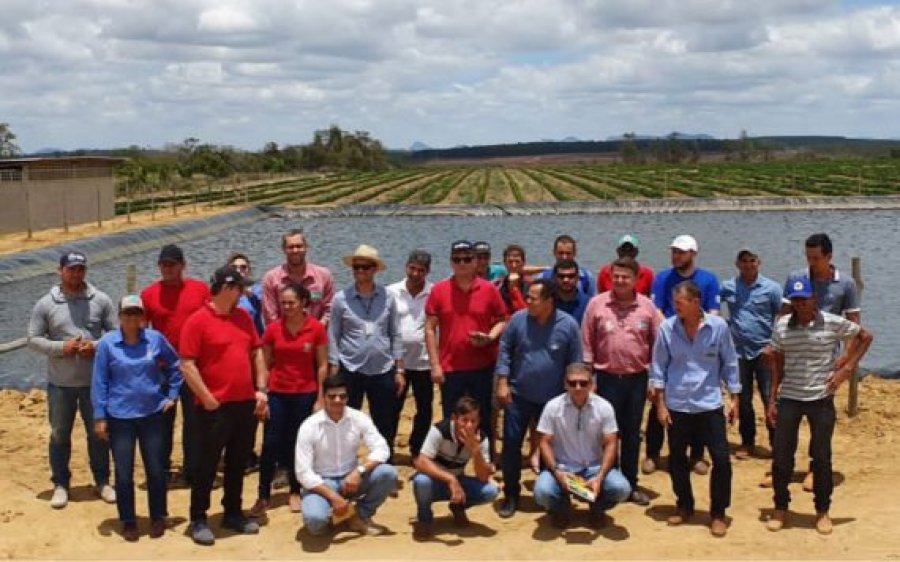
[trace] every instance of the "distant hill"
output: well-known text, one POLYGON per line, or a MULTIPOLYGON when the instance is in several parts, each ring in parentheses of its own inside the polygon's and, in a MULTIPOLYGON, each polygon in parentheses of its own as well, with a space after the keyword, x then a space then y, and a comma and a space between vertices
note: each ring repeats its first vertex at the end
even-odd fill
MULTIPOLYGON (((682 140, 716 140, 716 137, 703 133, 692 134, 675 131, 669 134, 674 134, 677 139, 682 140)), ((635 134, 634 140, 660 140, 667 139, 669 135, 655 135, 635 134)), ((607 136, 606 141, 612 142, 625 140, 625 135, 607 136)))
POLYGON ((416 141, 409 147, 409 151, 414 152, 425 150, 431 150, 432 147, 420 141, 416 141))

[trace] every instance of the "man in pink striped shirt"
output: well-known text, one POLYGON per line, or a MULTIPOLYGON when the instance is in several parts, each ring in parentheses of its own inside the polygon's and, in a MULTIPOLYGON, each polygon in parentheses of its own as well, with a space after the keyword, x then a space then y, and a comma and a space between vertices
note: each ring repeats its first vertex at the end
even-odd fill
POLYGON ((305 235, 301 229, 292 229, 282 236, 282 248, 287 262, 266 272, 262 281, 263 289, 263 317, 266 325, 281 317, 279 294, 288 284, 297 283, 307 288, 311 295, 307 309, 308 313, 327 326, 330 315, 332 302, 334 295, 334 280, 331 272, 327 268, 308 262, 306 258, 308 247, 305 235))
POLYGON ((649 497, 637 485, 641 425, 648 386, 648 374, 653 346, 662 318, 652 301, 634 289, 640 267, 632 257, 624 256, 612 263, 613 290, 592 298, 587 307, 582 324, 583 353, 585 363, 591 364, 595 372, 597 392, 613 406, 619 431, 620 453, 619 463, 621 471, 630 483, 632 491, 629 501, 642 505, 649 505, 649 497))

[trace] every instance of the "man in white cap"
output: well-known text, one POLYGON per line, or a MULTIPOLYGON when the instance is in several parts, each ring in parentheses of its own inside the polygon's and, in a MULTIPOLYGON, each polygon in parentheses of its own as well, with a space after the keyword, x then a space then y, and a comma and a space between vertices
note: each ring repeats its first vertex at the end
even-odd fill
MULTIPOLYGON (((675 315, 673 288, 685 281, 691 281, 700 289, 700 302, 703 312, 714 315, 719 315, 719 283, 714 273, 696 266, 696 258, 700 247, 692 235, 679 235, 670 243, 672 268, 660 272, 653 283, 652 296, 654 303, 665 317, 669 318, 675 315)), ((663 428, 657 421, 656 405, 652 404, 647 420, 646 441, 646 458, 641 469, 646 475, 653 472, 659 467, 659 456, 664 440, 663 428)), ((690 463, 695 472, 702 475, 708 473, 708 466, 703 459, 703 448, 698 443, 694 443, 691 448, 690 463)))
POLYGON ((363 397, 367 398, 372 421, 392 451, 396 432, 395 411, 397 399, 405 384, 400 318, 394 295, 375 282, 376 273, 387 269, 375 248, 362 243, 352 255, 344 256, 343 261, 353 272, 354 283, 337 293, 332 303, 329 331, 329 363, 331 374, 343 373, 348 385, 348 405, 356 410, 362 407, 363 397))
MULTIPOLYGON (((639 253, 640 240, 635 234, 625 234, 618 239, 616 251, 618 258, 629 257, 636 261, 639 253)), ((651 268, 643 264, 639 264, 639 268, 634 288, 635 292, 650 297, 654 279, 654 273, 651 268)), ((608 292, 612 290, 614 286, 612 271, 613 267, 612 263, 607 263, 599 270, 597 278, 598 293, 608 292)))

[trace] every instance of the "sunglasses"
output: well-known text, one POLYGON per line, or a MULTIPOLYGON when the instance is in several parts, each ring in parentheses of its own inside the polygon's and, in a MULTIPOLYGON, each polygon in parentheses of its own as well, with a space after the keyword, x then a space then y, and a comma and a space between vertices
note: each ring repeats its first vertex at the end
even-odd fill
POLYGON ((330 400, 346 400, 348 397, 348 393, 344 392, 339 392, 341 393, 326 393, 325 396, 330 400))
POLYGON ((571 274, 565 274, 559 273, 555 275, 557 276, 556 277, 560 279, 574 279, 578 276, 575 273, 571 274))
POLYGON ((566 383, 567 386, 573 388, 585 388, 590 385, 590 381, 584 380, 567 380, 566 383))
POLYGON ((468 257, 455 257, 451 258, 451 261, 455 264, 468 264, 472 262, 474 258, 470 256, 466 256, 468 257))
POLYGON ((353 271, 367 271, 371 270, 375 268, 375 264, 353 264, 352 267, 353 271))

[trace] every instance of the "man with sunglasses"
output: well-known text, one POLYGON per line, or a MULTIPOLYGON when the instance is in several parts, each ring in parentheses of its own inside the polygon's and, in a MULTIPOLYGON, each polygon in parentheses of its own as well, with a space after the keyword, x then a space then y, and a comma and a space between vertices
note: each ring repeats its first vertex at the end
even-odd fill
POLYGON ((687 454, 689 443, 708 448, 713 462, 709 485, 711 498, 710 531, 714 537, 724 537, 728 528, 724 513, 730 504, 732 473, 726 431, 726 418, 722 397, 722 385, 727 388, 731 403, 727 415, 728 423, 733 423, 738 417, 741 386, 738 371, 738 359, 727 323, 721 317, 705 313, 701 306, 701 290, 693 281, 684 281, 673 289, 675 315, 662 322, 654 345, 649 384, 653 389, 659 423, 667 429, 669 442, 669 470, 677 503, 677 512, 666 520, 670 526, 683 525, 693 516, 695 503, 690 478, 691 471, 687 454))
MULTIPOLYGON (((577 252, 577 244, 575 239, 569 235, 564 234, 559 236, 554 241, 553 250, 554 264, 563 261, 570 261, 576 263, 578 281, 578 285, 582 293, 586 295, 588 299, 594 296, 597 292, 596 282, 594 276, 585 268, 578 265, 576 260, 577 252)), ((554 278, 554 273, 553 268, 542 268, 543 270, 539 276, 542 278, 554 278)), ((526 269, 527 274, 532 272, 526 269)))
POLYGON ((332 301, 334 296, 334 281, 332 273, 327 268, 308 261, 307 256, 309 247, 307 237, 302 229, 291 229, 282 236, 282 249, 285 256, 285 263, 268 271, 263 278, 263 316, 266 324, 270 324, 281 316, 280 299, 281 291, 290 284, 299 284, 310 290, 311 300, 307 307, 308 313, 322 323, 326 328, 330 318, 332 301))
MULTIPOLYGON (((188 317, 210 300, 209 287, 203 281, 185 276, 186 262, 182 248, 170 243, 161 249, 157 262, 161 278, 143 290, 140 297, 144 305, 147 322, 162 334, 179 354, 182 328, 188 317)), ((194 426, 195 422, 192 392, 188 386, 182 384, 180 394, 182 417, 182 468, 179 484, 190 486, 198 463, 194 426)), ((173 446, 173 437, 177 408, 172 408, 164 412, 163 457, 164 465, 167 472, 171 471, 171 458, 173 446)))
POLYGON ((596 528, 606 525, 605 511, 629 498, 631 488, 627 480, 615 466, 618 448, 618 430, 613 409, 609 402, 594 393, 594 383, 590 366, 578 362, 568 367, 565 377, 566 392, 546 403, 537 428, 541 436, 540 446, 544 467, 535 484, 534 497, 536 503, 548 511, 555 526, 564 530, 569 524, 573 480, 581 480, 594 499, 590 503, 589 523, 596 528))
POLYGON ((574 260, 566 259, 557 262, 551 271, 557 287, 555 294, 555 304, 558 309, 571 315, 580 326, 583 319, 584 313, 593 294, 585 291, 579 280, 579 266, 574 260))
POLYGON ((505 409, 501 466, 503 473, 505 499, 499 510, 500 517, 507 518, 514 514, 519 504, 522 457, 522 446, 528 427, 540 418, 545 405, 563 391, 563 381, 567 366, 582 362, 582 348, 578 325, 571 316, 556 310, 553 298, 555 284, 551 280, 537 279, 528 289, 526 295, 527 309, 513 314, 501 338, 500 352, 496 366, 498 403, 505 409))
POLYGON ((373 523, 372 518, 377 510, 397 487, 397 471, 387 461, 390 453, 387 443, 366 414, 348 406, 348 383, 342 373, 327 377, 323 384, 324 408, 307 418, 299 429, 296 444, 296 477, 305 489, 302 505, 302 515, 305 528, 310 535, 318 536, 326 533, 332 518, 346 518, 351 511, 351 501, 355 501, 355 510, 347 523, 350 529, 363 535, 378 535, 384 532, 383 528, 373 523), (368 453, 363 462, 358 462, 359 448, 364 444, 368 453))
POLYGON ((450 419, 455 403, 466 394, 479 401, 481 412, 481 431, 488 439, 492 439, 491 424, 493 370, 497 356, 497 341, 505 328, 506 308, 498 289, 488 281, 477 277, 473 244, 466 240, 458 240, 451 244, 451 258, 452 276, 435 284, 426 304, 425 342, 431 364, 432 380, 441 386, 443 419, 450 419))
POLYGON ((331 374, 343 372, 349 386, 349 407, 360 409, 365 396, 373 422, 392 450, 396 432, 395 413, 397 397, 405 386, 402 340, 400 336, 400 320, 394 295, 375 282, 376 273, 387 269, 375 248, 362 243, 351 255, 344 256, 343 262, 353 270, 354 283, 337 293, 332 304, 331 321, 328 326, 329 338, 328 360, 331 374))

